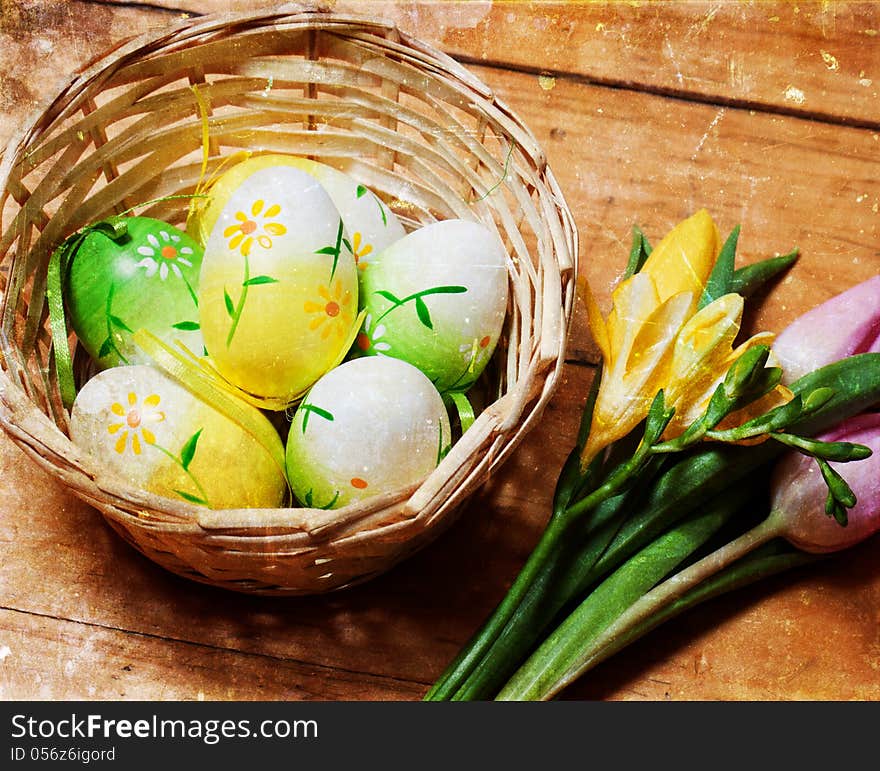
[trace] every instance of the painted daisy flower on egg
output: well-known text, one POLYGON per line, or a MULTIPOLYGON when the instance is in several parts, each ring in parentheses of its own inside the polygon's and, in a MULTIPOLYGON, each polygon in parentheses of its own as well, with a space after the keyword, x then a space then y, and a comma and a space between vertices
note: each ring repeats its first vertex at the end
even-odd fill
POLYGON ((372 253, 373 249, 372 245, 364 241, 363 236, 361 232, 355 232, 353 238, 350 250, 353 254, 357 265, 360 270, 365 270, 368 264, 365 258, 372 253))
POLYGON ((356 342, 358 349, 365 353, 369 353, 373 352, 380 355, 385 352, 389 351, 391 348, 390 344, 382 340, 387 330, 384 324, 379 323, 374 326, 372 314, 368 314, 365 318, 361 332, 357 335, 356 342))
POLYGON ((178 246, 181 239, 179 235, 162 230, 158 230, 158 236, 152 233, 147 234, 147 243, 138 247, 137 252, 144 257, 136 266, 145 268, 146 277, 152 277, 158 272, 160 279, 164 281, 172 271, 177 278, 182 278, 181 266, 192 267, 193 248, 186 246, 178 246))
POLYGON ((311 331, 321 329, 321 339, 326 339, 335 333, 337 338, 342 339, 348 333, 354 319, 353 312, 353 300, 352 293, 346 288, 340 279, 336 279, 329 287, 322 285, 318 287, 317 294, 321 300, 309 300, 304 303, 304 311, 312 316, 308 326, 311 331))
POLYGON ((158 409, 160 398, 158 394, 151 394, 144 398, 141 403, 136 393, 130 392, 127 398, 127 406, 115 401, 111 406, 111 411, 118 420, 114 420, 107 428, 109 434, 116 439, 113 449, 120 454, 125 453, 129 446, 135 455, 140 455, 142 450, 142 443, 155 444, 156 438, 148 426, 165 420, 165 414, 158 409))
POLYGON ((225 229, 223 233, 224 238, 229 238, 228 248, 233 251, 238 249, 243 256, 248 257, 255 241, 264 249, 271 249, 273 244, 273 237, 281 236, 287 233, 286 225, 273 220, 282 212, 281 206, 276 203, 267 207, 263 199, 257 199, 251 206, 249 214, 239 210, 235 215, 236 222, 225 229))

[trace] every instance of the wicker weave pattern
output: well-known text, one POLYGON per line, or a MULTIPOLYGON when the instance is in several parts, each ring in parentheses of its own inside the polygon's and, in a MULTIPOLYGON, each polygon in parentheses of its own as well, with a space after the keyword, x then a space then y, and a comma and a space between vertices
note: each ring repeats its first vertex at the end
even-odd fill
MULTIPOLYGON (((157 563, 189 578, 237 590, 270 594, 308 594, 340 588, 381 573, 435 537, 454 518, 465 498, 503 461, 540 416, 557 383, 572 309, 578 239, 570 212, 533 136, 487 87, 456 62, 385 23, 319 12, 197 18, 128 42, 81 72, 7 147, 0 170, 0 423, 21 448, 77 495, 96 507, 124 538, 157 563), (229 156, 241 150, 282 152, 308 156, 346 171, 383 197, 408 228, 446 217, 476 218, 497 230, 511 257, 508 320, 493 363, 479 382, 482 413, 439 466, 420 486, 335 511, 304 509, 211 511, 139 491, 108 475, 66 437, 67 416, 58 399, 47 316, 46 277, 49 255, 62 239, 92 221, 158 198, 192 193, 203 174, 203 145, 199 98, 209 111, 208 176, 229 156)), ((188 208, 185 199, 139 207, 136 212, 182 225, 188 208)))

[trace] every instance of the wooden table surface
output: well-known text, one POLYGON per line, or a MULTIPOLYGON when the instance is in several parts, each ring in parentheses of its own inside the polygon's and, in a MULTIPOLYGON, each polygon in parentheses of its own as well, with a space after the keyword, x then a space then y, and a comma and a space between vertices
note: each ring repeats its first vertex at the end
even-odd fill
MULTIPOLYGON (((741 223, 740 259, 745 262, 799 247, 802 255, 794 269, 767 294, 750 325, 778 331, 801 311, 880 270, 880 5, 869 3, 687 3, 329 2, 327 6, 386 18, 463 61, 524 119, 540 141, 579 226, 581 271, 597 289, 603 308, 625 261, 632 225, 638 222, 655 242, 676 222, 705 205, 724 232, 741 223)), ((575 434, 579 412, 597 357, 581 314, 576 315, 564 378, 541 423, 495 476, 474 495, 459 521, 434 543, 385 575, 361 586, 329 595, 296 599, 255 598, 202 586, 165 572, 122 542, 93 509, 66 493, 3 436, 0 442, 0 699, 417 700, 504 593, 546 521, 553 484, 575 434)), ((641 700, 871 700, 880 698, 880 541, 877 537, 826 562, 769 580, 706 604, 661 628, 602 665, 563 694, 570 699, 641 700)), ((257 9, 261 3, 226 0, 152 0, 148 3, 75 0, 0 0, 0 146, 61 79, 127 36, 156 29, 186 14, 257 9)))

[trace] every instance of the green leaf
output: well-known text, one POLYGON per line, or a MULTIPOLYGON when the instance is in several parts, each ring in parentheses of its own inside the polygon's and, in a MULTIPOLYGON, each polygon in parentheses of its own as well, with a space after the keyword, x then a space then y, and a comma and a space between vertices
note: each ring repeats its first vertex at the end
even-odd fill
POLYGON ((98 359, 108 356, 113 349, 113 344, 112 339, 108 336, 103 342, 99 350, 98 355, 98 359))
POLYGON ((132 331, 128 325, 119 317, 111 314, 109 314, 108 317, 109 322, 114 326, 125 331, 132 333, 132 331))
POLYGON ((230 318, 234 318, 235 312, 234 304, 227 290, 224 288, 224 301, 227 312, 230 318))
POLYGON ((418 293, 418 297, 422 297, 435 294, 454 294, 465 293, 468 291, 466 287, 458 285, 447 285, 443 286, 439 286, 428 289, 418 293))
POLYGON ((631 249, 627 266, 623 277, 628 278, 637 273, 641 270, 651 251, 651 249, 644 234, 638 226, 633 226, 633 237, 631 249))
POLYGON ((200 325, 198 322, 190 321, 182 321, 172 325, 172 328, 184 331, 194 331, 200 329, 200 325))
POLYGON ((402 304, 402 301, 392 293, 386 290, 376 290, 375 294, 379 295, 396 305, 402 304))
POLYGON ((208 506, 208 502, 200 497, 182 490, 175 489, 174 492, 182 498, 192 503, 208 506))
POLYGON ((415 304, 417 314, 420 321, 423 325, 430 329, 434 329, 429 311, 426 305, 421 297, 417 297, 415 304))
POLYGON ((356 196, 358 199, 362 197, 368 192, 366 187, 362 185, 358 185, 356 191, 356 196))
POLYGON ((301 408, 303 415, 301 427, 301 432, 305 434, 310 415, 315 414, 324 419, 333 422, 334 418, 333 414, 326 410, 308 403, 302 403, 301 408))
POLYGON ((764 260, 735 270, 732 278, 730 291, 735 292, 745 297, 752 295, 766 283, 795 262, 798 257, 798 250, 794 249, 787 254, 764 260))
POLYGON ((331 422, 335 420, 333 414, 326 410, 318 407, 314 405, 308 404, 310 405, 305 405, 308 409, 311 412, 326 420, 331 421, 331 422))
POLYGON ((181 463, 184 469, 187 471, 194 457, 198 441, 203 429, 199 429, 196 433, 191 436, 184 445, 180 454, 181 463))
POLYGON ((333 498, 326 504, 317 508, 324 510, 328 510, 332 508, 336 503, 339 498, 340 494, 340 490, 337 490, 333 498))
POLYGON ((98 232, 117 242, 123 240, 128 234, 128 223, 126 217, 117 216, 93 224, 87 228, 87 231, 93 231, 98 232))
POLYGON ((315 254, 328 255, 335 255, 337 252, 336 248, 332 246, 328 246, 322 248, 315 251, 315 254))
POLYGON ((647 445, 652 445, 657 442, 660 438, 674 415, 674 407, 666 408, 664 394, 662 388, 656 395, 652 403, 647 416, 644 432, 644 439, 647 445))
POLYGON ((242 286, 252 286, 270 284, 279 282, 279 280, 266 275, 261 275, 249 279, 243 282, 242 286))
POLYGON ((741 226, 737 225, 731 232, 724 244, 709 277, 705 288, 701 296, 698 307, 702 308, 719 298, 731 292, 731 287, 733 283, 735 255, 741 226))

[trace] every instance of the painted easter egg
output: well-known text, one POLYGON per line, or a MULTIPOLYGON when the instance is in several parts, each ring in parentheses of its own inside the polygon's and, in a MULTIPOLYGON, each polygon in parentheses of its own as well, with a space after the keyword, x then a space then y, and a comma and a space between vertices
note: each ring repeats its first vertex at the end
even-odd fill
POLYGON ((149 359, 133 342, 132 336, 139 329, 146 329, 171 346, 180 342, 196 355, 203 355, 204 349, 199 324, 197 293, 202 256, 202 248, 185 233, 166 223, 149 217, 117 217, 91 226, 72 242, 72 249, 66 256, 65 302, 70 323, 80 342, 100 368, 139 363, 149 363, 149 359))
POLYGON ((241 402, 241 414, 247 414, 247 423, 264 430, 252 432, 212 407, 158 369, 147 365, 134 365, 107 369, 90 379, 79 392, 72 407, 70 423, 71 439, 101 464, 135 486, 163 496, 215 508, 276 508, 284 503, 287 487, 278 459, 283 460, 283 444, 266 417, 255 408, 241 402), (273 433, 278 442, 270 445, 273 433))
POLYGON ((294 400, 343 357, 355 333, 358 297, 357 269, 341 217, 329 196, 314 177, 290 165, 279 165, 273 156, 261 156, 244 161, 223 174, 210 189, 208 202, 196 210, 191 223, 192 231, 207 234, 199 284, 200 323, 207 351, 216 369, 226 380, 252 395, 288 401, 294 400))
POLYGON ((499 238, 482 224, 461 220, 446 220, 421 227, 376 255, 362 275, 361 301, 367 313, 354 350, 366 354, 381 354, 402 359, 421 369, 441 392, 464 391, 474 383, 490 359, 499 338, 506 312, 508 287, 507 256, 499 238))
POLYGON ((288 477, 295 496, 303 505, 319 508, 335 508, 417 483, 434 469, 448 449, 450 441, 450 424, 441 396, 422 372, 403 361, 384 357, 367 357, 347 361, 324 375, 312 388, 297 409, 289 430, 286 451, 288 477))
POLYGON ((349 245, 360 271, 364 271, 376 254, 405 236, 406 232, 396 216, 372 191, 349 175, 330 166, 307 159, 293 156, 279 156, 283 161, 301 169, 317 179, 327 192, 340 213, 351 240, 349 245))
MULTIPOLYGON (((365 269, 372 257, 395 241, 403 238, 406 233, 400 221, 384 202, 369 189, 349 175, 328 165, 298 156, 282 154, 258 156, 259 164, 277 167, 286 165, 302 170, 316 179, 327 192, 343 221, 346 232, 350 238, 347 244, 361 270, 365 269)), ((202 212, 191 221, 194 236, 202 243, 206 243, 218 209, 209 202, 202 212)), ((247 168, 243 166, 239 172, 247 168)))

